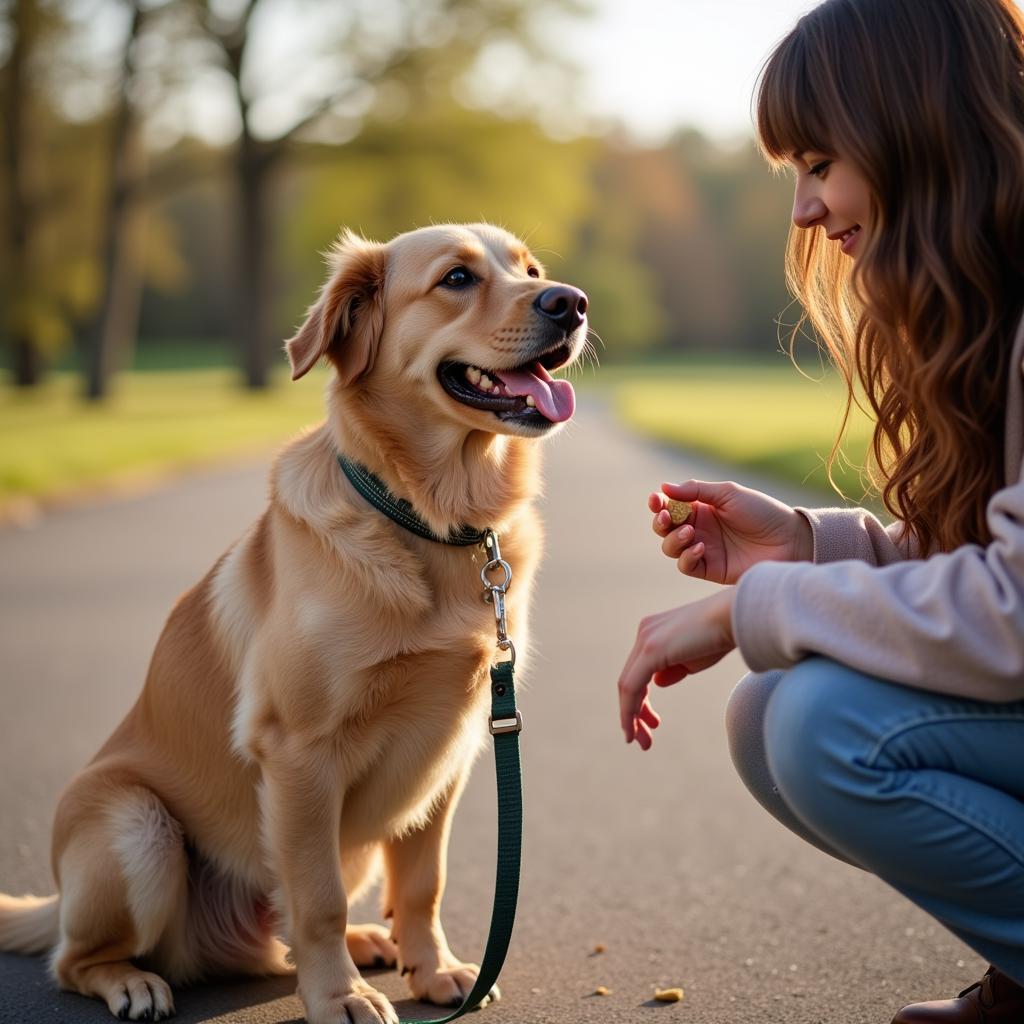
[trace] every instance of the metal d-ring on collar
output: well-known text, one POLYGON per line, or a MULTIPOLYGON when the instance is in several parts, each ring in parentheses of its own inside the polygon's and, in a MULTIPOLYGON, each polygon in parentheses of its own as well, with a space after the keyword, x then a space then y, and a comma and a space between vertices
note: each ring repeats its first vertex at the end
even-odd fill
POLYGON ((484 587, 483 600, 494 605, 497 646, 500 650, 509 652, 513 667, 516 659, 515 648, 507 633, 507 626, 505 596, 512 579, 512 570, 508 563, 502 558, 497 533, 489 528, 485 533, 484 544, 489 559, 480 569, 480 577, 484 587), (504 578, 497 585, 490 580, 489 574, 497 570, 501 570, 504 578))
POLYGON ((452 530, 447 537, 438 535, 420 518, 407 500, 396 497, 382 480, 364 466, 338 454, 337 460, 348 479, 362 497, 397 524, 420 537, 436 542, 465 547, 483 543, 487 532, 464 524, 452 530))

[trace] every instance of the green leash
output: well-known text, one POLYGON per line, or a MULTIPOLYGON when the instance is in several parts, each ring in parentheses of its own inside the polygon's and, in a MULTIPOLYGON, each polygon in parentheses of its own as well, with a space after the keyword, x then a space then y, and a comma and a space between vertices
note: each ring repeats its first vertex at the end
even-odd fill
POLYGON ((493 735, 498 799, 498 845, 495 889, 490 929, 477 982, 460 1007, 448 1016, 417 1022, 402 1018, 402 1024, 445 1024, 476 1008, 497 981, 507 952, 514 924, 519 884, 522 828, 522 797, 519 735, 522 725, 522 715, 516 710, 512 661, 491 666, 491 731, 493 735))
POLYGON ((484 545, 489 559, 480 571, 485 600, 494 605, 498 649, 510 652, 510 660, 491 665, 491 706, 489 728, 493 737, 498 801, 498 834, 496 880, 490 929, 480 970, 476 983, 461 1005, 447 1016, 423 1021, 402 1020, 401 1024, 447 1024, 479 1006, 498 979, 508 948, 514 924, 519 885, 522 833, 522 794, 519 734, 522 729, 522 715, 516 708, 514 681, 515 648, 508 637, 504 597, 512 578, 511 568, 501 557, 497 533, 489 529, 479 530, 463 525, 445 537, 435 534, 415 512, 410 503, 394 496, 383 482, 365 467, 338 454, 338 461, 347 478, 364 498, 399 525, 420 537, 457 546, 484 545), (488 575, 500 569, 505 576, 499 584, 492 583, 488 575))

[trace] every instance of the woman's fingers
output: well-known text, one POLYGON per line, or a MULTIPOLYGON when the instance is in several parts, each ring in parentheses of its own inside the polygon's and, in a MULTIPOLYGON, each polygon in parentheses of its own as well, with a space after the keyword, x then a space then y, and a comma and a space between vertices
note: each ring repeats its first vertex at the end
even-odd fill
POLYGON ((635 736, 637 742, 641 749, 646 751, 652 746, 653 738, 650 730, 643 720, 638 719, 636 723, 635 736))
POLYGON ((670 514, 666 509, 656 513, 652 522, 652 527, 655 533, 663 538, 669 535, 675 527, 672 522, 670 514))
POLYGON ((674 529, 663 538, 662 549, 665 555, 674 559, 678 558, 686 546, 692 543, 695 535, 693 527, 687 525, 674 529))
POLYGON ((673 499, 686 501, 694 499, 697 495, 699 488, 698 482, 693 480, 689 480, 681 483, 664 483, 661 485, 662 493, 673 499))
POLYGON ((729 482, 713 482, 690 480, 678 484, 668 483, 662 483, 662 490, 664 494, 673 499, 691 502, 698 501, 712 505, 717 506, 735 494, 736 484, 729 482))
POLYGON ((626 662, 619 679, 620 721, 628 743, 636 739, 643 749, 649 749, 651 742, 651 732, 661 724, 661 718, 650 704, 648 691, 654 668, 651 662, 650 648, 642 644, 638 638, 626 662))
POLYGON ((707 549, 703 542, 697 542, 681 550, 677 558, 678 568, 683 574, 705 579, 707 570, 704 558, 707 549))
POLYGON ((653 493, 648 496, 648 507, 653 515, 652 528, 657 535, 664 537, 670 533, 674 527, 669 513, 667 509, 667 500, 664 495, 653 493))
POLYGON ((704 541, 695 541, 696 533, 692 526, 686 525, 674 531, 663 539, 662 550, 666 556, 676 560, 680 573, 702 579, 707 577, 706 548, 704 541))
POLYGON ((676 683, 689 674, 685 667, 677 665, 655 672, 652 678, 655 684, 661 687, 666 687, 676 683))
POLYGON ((661 722, 661 717, 654 710, 650 704, 649 698, 645 698, 641 707, 639 718, 652 729, 657 728, 661 722))
MULTIPOLYGON (((628 742, 635 740, 643 750, 649 750, 653 742, 653 732, 662 722, 661 716, 651 707, 645 684, 643 698, 636 713, 631 715, 629 727, 623 722, 628 742)), ((687 674, 684 668, 678 666, 654 674, 654 681, 664 686, 676 681, 687 674)))
POLYGON ((703 600, 643 618, 637 629, 636 638, 618 680, 620 723, 627 742, 637 740, 644 749, 648 748, 652 731, 660 721, 649 702, 649 691, 652 680, 658 685, 667 686, 687 675, 699 672, 716 663, 736 646, 731 624, 735 590, 724 588, 703 600))
POLYGON ((620 723, 628 743, 638 736, 641 711, 647 699, 648 687, 654 667, 645 660, 645 649, 638 638, 625 663, 618 682, 618 690, 620 706, 620 723))

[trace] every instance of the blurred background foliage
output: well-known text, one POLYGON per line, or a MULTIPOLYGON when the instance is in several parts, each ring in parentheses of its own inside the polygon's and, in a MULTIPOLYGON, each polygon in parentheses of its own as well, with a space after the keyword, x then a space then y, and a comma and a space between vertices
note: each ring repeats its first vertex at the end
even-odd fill
MULTIPOLYGON (((286 362, 281 345, 301 321, 325 274, 322 254, 343 226, 378 240, 429 223, 488 220, 525 238, 553 276, 586 289, 601 368, 592 387, 619 389, 610 403, 628 423, 660 438, 821 486, 842 399, 836 391, 780 393, 764 357, 779 354, 779 319, 795 321, 783 282, 783 259, 792 184, 768 171, 749 134, 729 144, 682 127, 656 144, 639 142, 628 126, 585 114, 573 39, 597 0, 251 0, 0 0, 0 359, 10 382, 0 386, 0 518, 9 499, 42 498, 108 481, 122 472, 150 473, 266 447, 320 414, 319 392, 281 398, 286 362), (789 416, 799 393, 825 416, 810 412, 772 448, 771 431, 789 416), (630 374, 637 362, 655 367, 651 374, 630 374)), ((844 481, 861 492, 856 458, 844 481)))
POLYGON ((331 5, 301 0, 0 0, 0 103, 4 113, 0 183, 3 206, 0 275, 4 359, 17 385, 31 388, 54 366, 77 367, 85 396, 103 398, 113 376, 149 351, 163 360, 236 363, 251 387, 260 388, 323 277, 321 254, 343 225, 378 239, 430 222, 490 219, 527 238, 556 277, 577 282, 590 293, 603 362, 674 351, 762 349, 771 344, 774 319, 787 303, 780 269, 790 201, 789 184, 769 174, 751 142, 726 147, 689 130, 656 147, 637 145, 624 132, 588 124, 574 109, 575 68, 544 30, 546 17, 587 18, 583 0, 378 0, 331 5), (293 45, 278 46, 270 62, 268 39, 285 34, 293 45))

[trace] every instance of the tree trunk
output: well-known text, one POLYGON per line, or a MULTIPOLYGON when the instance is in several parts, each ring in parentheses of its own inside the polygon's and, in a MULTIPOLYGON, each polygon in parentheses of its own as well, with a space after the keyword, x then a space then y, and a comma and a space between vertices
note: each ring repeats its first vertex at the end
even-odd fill
POLYGON ((247 388, 262 391, 269 386, 272 346, 268 324, 268 315, 271 304, 268 299, 270 241, 267 214, 270 161, 260 144, 245 130, 240 140, 237 159, 236 178, 238 193, 237 213, 239 220, 237 227, 235 329, 237 349, 242 360, 247 388))
POLYGON ((34 209, 26 178, 23 123, 26 100, 24 67, 31 44, 30 26, 34 13, 28 0, 16 0, 12 17, 14 40, 6 68, 7 82, 4 118, 7 165, 7 242, 12 268, 7 312, 2 328, 12 354, 11 374, 13 383, 20 388, 36 387, 42 379, 43 361, 40 351, 26 324, 25 311, 31 302, 31 261, 30 242, 34 209))
POLYGON ((111 375, 120 367, 131 350, 137 330, 142 283, 131 244, 134 203, 140 180, 141 147, 136 136, 136 115, 129 95, 134 74, 134 49, 145 14, 136 0, 132 4, 132 20, 123 53, 120 98, 110 138, 110 178, 101 256, 102 295, 94 320, 87 332, 87 344, 84 397, 94 402, 107 396, 111 375))
POLYGON ((11 368, 12 382, 18 388, 34 388, 41 382, 43 369, 43 361, 38 348, 29 336, 20 332, 14 332, 11 340, 12 346, 12 364, 11 368))
POLYGON ((127 208, 127 204, 114 215, 118 223, 111 227, 115 237, 107 242, 104 263, 104 284, 100 312, 90 329, 85 397, 95 402, 108 396, 112 376, 130 363, 137 331, 141 300, 142 280, 138 270, 138 260, 128 236, 131 232, 133 213, 127 208))

